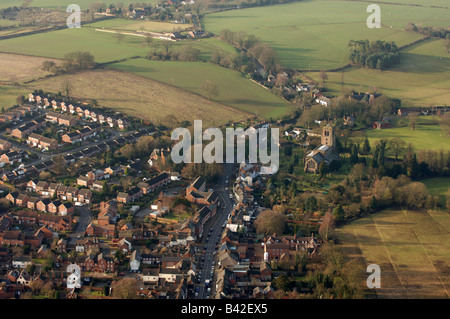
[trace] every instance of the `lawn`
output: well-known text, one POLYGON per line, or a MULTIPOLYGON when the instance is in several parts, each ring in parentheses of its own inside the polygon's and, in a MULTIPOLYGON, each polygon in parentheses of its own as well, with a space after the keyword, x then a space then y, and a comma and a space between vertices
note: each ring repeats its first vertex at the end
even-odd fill
POLYGON ((446 150, 450 150, 450 139, 443 132, 440 126, 436 123, 434 123, 431 117, 419 117, 418 125, 414 131, 409 127, 397 127, 382 129, 381 130, 373 129, 367 131, 367 136, 372 146, 377 140, 397 137, 403 139, 407 144, 411 143, 416 151, 426 149, 439 150, 441 149, 446 150))
POLYGON ((223 68, 211 63, 199 62, 168 62, 152 61, 144 59, 135 59, 110 65, 110 67, 128 71, 172 85, 176 86, 200 95, 206 96, 206 92, 202 88, 204 81, 209 80, 219 85, 219 93, 217 97, 212 97, 214 101, 224 104, 267 118, 277 118, 287 114, 290 110, 290 105, 286 102, 265 89, 245 78, 238 72, 223 68))
POLYGON ((280 57, 283 66, 291 68, 318 70, 334 68, 347 64, 348 41, 352 39, 361 39, 395 41, 399 46, 409 43, 421 37, 421 35, 401 30, 408 22, 412 21, 419 24, 448 26, 448 10, 428 7, 404 6, 381 4, 382 25, 381 29, 369 29, 366 24, 368 13, 366 13, 368 2, 314 0, 316 1, 304 1, 280 5, 235 10, 209 14, 204 18, 203 23, 207 30, 218 34, 222 30, 227 28, 236 31, 242 30, 250 34, 254 34, 273 47, 280 57))
POLYGON ((221 125, 233 121, 239 121, 247 118, 251 115, 229 106, 207 100, 199 95, 140 76, 127 72, 112 69, 108 70, 97 70, 68 75, 63 75, 33 82, 28 84, 29 90, 40 89, 55 93, 62 90, 63 84, 67 79, 73 87, 71 95, 79 100, 88 102, 95 98, 101 106, 117 110, 136 117, 149 120, 154 123, 167 123, 169 115, 179 122, 184 120, 193 121, 197 119, 202 119, 206 125, 221 125))
MULTIPOLYGON (((384 71, 368 69, 356 66, 348 68, 341 72, 327 72, 329 80, 325 84, 328 90, 328 95, 338 95, 342 87, 351 88, 358 90, 369 90, 373 88, 389 97, 402 99, 402 107, 415 106, 444 105, 450 103, 450 55, 445 51, 444 44, 444 40, 431 39, 410 47, 402 51, 401 56, 401 62, 393 68, 384 71)), ((320 81, 320 72, 306 73, 315 80, 320 81)))
POLYGON ((348 256, 354 258, 362 258, 366 264, 378 264, 381 269, 381 288, 375 291, 379 298, 449 298, 450 286, 450 240, 449 226, 450 218, 447 213, 436 212, 401 210, 386 210, 357 220, 337 229, 337 236, 339 245, 348 256))

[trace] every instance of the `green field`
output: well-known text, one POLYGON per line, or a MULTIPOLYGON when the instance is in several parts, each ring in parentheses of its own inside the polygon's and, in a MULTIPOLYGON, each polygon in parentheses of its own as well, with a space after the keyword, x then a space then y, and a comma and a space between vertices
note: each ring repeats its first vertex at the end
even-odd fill
MULTIPOLYGON (((441 105, 450 104, 450 55, 445 52, 444 44, 444 40, 430 39, 410 47, 402 51, 400 63, 387 71, 374 70, 355 66, 347 68, 343 71, 335 72, 327 72, 328 80, 325 85, 329 91, 328 94, 334 95, 338 95, 342 87, 360 90, 371 90, 371 88, 376 88, 377 92, 383 93, 389 97, 402 99, 402 107, 415 106, 441 105), (342 86, 342 78, 345 85, 342 86)), ((321 81, 319 72, 305 73, 316 81, 321 81)))
MULTIPOLYGON (((10 39, 0 41, 0 52, 18 53, 44 57, 59 58, 63 58, 66 53, 83 50, 91 52, 94 56, 96 61, 101 63, 119 60, 136 56, 144 57, 152 49, 148 47, 143 46, 143 37, 129 35, 125 35, 122 41, 118 44, 117 39, 113 33, 99 32, 92 28, 85 27, 78 29, 68 29, 26 36, 10 39)), ((169 42, 174 50, 185 44, 190 44, 194 47, 200 50, 200 59, 209 59, 214 51, 218 50, 233 53, 237 51, 231 46, 215 38, 207 38, 209 39, 178 41, 180 42, 169 42)), ((165 40, 154 40, 151 45, 157 47, 165 40)))
POLYGON ((421 37, 421 35, 400 30, 410 21, 427 24, 448 26, 448 10, 407 6, 381 4, 381 11, 383 28, 377 29, 369 29, 366 24, 367 16, 366 10, 368 3, 364 2, 334 1, 317 0, 315 1, 304 1, 280 5, 228 11, 206 15, 203 22, 207 30, 218 34, 222 30, 227 28, 235 31, 242 30, 250 34, 254 34, 271 45, 279 55, 283 66, 293 68, 319 70, 339 67, 347 63, 348 41, 352 39, 361 39, 395 41, 399 46, 409 43, 421 37))
POLYGON ((357 220, 337 229, 337 236, 339 245, 348 256, 354 258, 362 258, 366 264, 378 264, 381 269, 381 289, 374 289, 379 298, 450 298, 450 217, 449 213, 436 212, 401 210, 386 210, 357 220))
POLYGON ((419 117, 418 123, 415 130, 413 130, 409 127, 397 127, 381 129, 380 130, 374 129, 369 130, 366 132, 369 140, 372 145, 377 141, 381 139, 387 139, 397 137, 403 139, 407 144, 411 143, 416 151, 426 149, 439 150, 441 149, 446 150, 450 150, 450 140, 442 130, 440 126, 435 122, 434 117, 419 117))
POLYGON ((193 27, 193 24, 179 24, 166 22, 148 21, 137 21, 126 19, 117 18, 115 19, 109 19, 93 23, 90 23, 85 26, 96 28, 102 28, 123 30, 136 31, 141 31, 141 27, 142 28, 147 31, 160 32, 173 32, 193 27))
POLYGON ((290 110, 289 104, 265 89, 243 77, 240 73, 214 65, 214 64, 202 62, 165 62, 151 61, 144 59, 136 59, 110 65, 110 67, 134 73, 169 84, 205 96, 205 92, 200 88, 206 79, 219 84, 219 93, 217 97, 212 97, 215 101, 235 107, 244 111, 252 113, 267 118, 273 117, 276 118, 287 114, 290 110))
POLYGON ((440 195, 449 196, 450 198, 450 178, 446 177, 438 177, 434 178, 431 178, 423 180, 420 181, 425 184, 432 195, 440 195))
POLYGON ((24 95, 30 92, 28 91, 30 90, 15 87, 0 85, 0 110, 3 106, 6 109, 16 104, 16 100, 19 95, 24 95))
POLYGON ((61 58, 68 52, 81 51, 89 51, 95 56, 96 62, 106 62, 130 57, 138 55, 144 55, 150 50, 142 46, 142 37, 125 36, 122 42, 118 44, 116 39, 113 34, 101 32, 97 32, 93 29, 89 28, 81 28, 79 29, 68 29, 26 36, 10 39, 0 41, 0 51, 4 52, 19 53, 44 57, 61 58))

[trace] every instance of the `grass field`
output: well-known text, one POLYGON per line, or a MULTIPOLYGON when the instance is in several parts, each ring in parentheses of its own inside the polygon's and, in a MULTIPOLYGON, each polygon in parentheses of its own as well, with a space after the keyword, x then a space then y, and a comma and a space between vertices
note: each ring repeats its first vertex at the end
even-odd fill
POLYGON ((226 28, 236 31, 243 30, 250 34, 254 34, 272 46, 276 50, 284 67, 317 70, 336 68, 347 63, 348 41, 352 39, 361 39, 395 41, 399 46, 409 43, 421 37, 420 35, 401 30, 408 22, 412 21, 429 25, 448 25, 448 10, 409 6, 404 6, 381 4, 381 11, 383 28, 377 29, 369 29, 366 24, 367 17, 370 15, 366 13, 368 2, 314 0, 316 1, 304 1, 280 5, 228 11, 206 15, 203 23, 207 30, 217 33, 226 28))
POLYGON ((449 213, 402 210, 386 210, 352 222, 337 229, 337 236, 340 246, 347 255, 353 258, 362 258, 366 264, 378 264, 381 269, 381 288, 375 290, 379 298, 450 298, 450 217, 449 213))
POLYGON ((205 80, 209 80, 219 85, 219 93, 217 97, 212 97, 215 101, 235 107, 246 112, 250 112, 266 118, 276 118, 287 114, 290 110, 289 104, 280 98, 263 88, 243 77, 240 73, 214 65, 210 63, 200 62, 167 62, 151 61, 144 59, 136 59, 110 65, 111 67, 131 72, 172 85, 176 86, 201 95, 205 95, 204 91, 201 87, 205 80))
MULTIPOLYGON (((152 49, 143 45, 143 37, 126 35, 118 45, 117 39, 113 33, 99 32, 93 28, 85 27, 78 29, 67 29, 4 40, 0 41, 0 52, 19 53, 42 57, 63 58, 66 53, 77 51, 90 51, 94 56, 96 61, 101 63, 119 60, 136 56, 140 56, 144 57, 152 49)), ((207 39, 179 41, 180 42, 169 42, 175 50, 182 45, 189 44, 200 50, 200 58, 208 60, 214 51, 237 52, 232 46, 214 38, 207 39)), ((161 44, 163 40, 154 40, 151 45, 157 47, 161 44)))
POLYGON ((81 28, 79 29, 67 29, 4 40, 0 41, 0 52, 6 52, 19 53, 38 56, 57 58, 62 58, 67 52, 82 51, 90 51, 95 57, 97 62, 106 62, 130 57, 138 55, 144 55, 150 50, 142 46, 142 37, 125 36, 122 42, 118 44, 116 39, 113 34, 101 32, 97 32, 93 29, 89 28, 81 28))
MULTIPOLYGON (((385 71, 373 70, 354 66, 338 72, 328 72, 327 74, 329 79, 325 85, 330 91, 327 93, 337 96, 342 87, 342 78, 344 83, 344 88, 353 88, 359 90, 367 90, 374 87, 380 92, 390 97, 401 98, 403 107, 414 106, 422 106, 450 104, 450 54, 446 53, 443 40, 434 39, 430 39, 405 49, 401 54, 401 62, 393 68, 385 71)), ((319 72, 305 73, 316 81, 321 81, 319 72)))
POLYGON ((166 22, 148 21, 135 21, 128 19, 124 19, 118 18, 116 19, 110 19, 88 24, 86 26, 94 28, 103 28, 123 30, 136 31, 141 31, 142 27, 145 31, 162 32, 173 32, 187 29, 188 28, 192 28, 194 24, 179 24, 166 22))
MULTIPOLYGON (((42 62, 50 59, 21 55, 0 53, 0 70, 3 70, 0 74, 0 83, 6 84, 10 83, 19 82, 25 81, 41 77, 42 77, 51 73, 41 70, 42 62)), ((58 64, 58 60, 51 60, 53 61, 58 64)))
POLYGON ((411 143, 416 151, 424 149, 441 150, 439 149, 450 150, 450 139, 443 132, 441 128, 434 120, 431 116, 429 117, 419 117, 418 124, 415 130, 413 130, 409 127, 395 127, 378 130, 376 129, 368 130, 367 135, 369 140, 372 145, 378 140, 383 139, 387 139, 397 137, 403 139, 407 144, 411 143))
POLYGON ((3 106, 6 109, 16 104, 16 100, 19 95, 24 95, 29 93, 29 90, 24 88, 11 86, 1 85, 0 83, 0 110, 3 106))
POLYGON ((164 122, 167 116, 172 115, 180 122, 184 120, 192 121, 198 119, 202 119, 205 125, 221 125, 233 121, 237 121, 247 118, 249 114, 225 105, 209 101, 195 94, 148 79, 131 73, 114 70, 97 70, 68 75, 64 75, 34 82, 28 85, 30 90, 37 89, 53 92, 62 91, 62 83, 67 80, 72 84, 73 88, 71 95, 76 98, 87 101, 95 98, 102 106, 120 111, 142 119, 147 119, 155 123, 164 122))
POLYGON ((442 177, 438 177, 434 178, 431 178, 423 180, 420 181, 425 184, 432 195, 440 195, 449 196, 450 198, 450 178, 442 177))

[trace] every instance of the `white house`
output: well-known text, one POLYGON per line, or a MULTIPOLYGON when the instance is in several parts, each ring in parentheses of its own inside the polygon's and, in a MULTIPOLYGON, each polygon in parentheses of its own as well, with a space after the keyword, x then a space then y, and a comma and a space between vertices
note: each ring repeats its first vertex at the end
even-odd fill
POLYGON ((27 256, 21 256, 14 258, 12 262, 12 267, 14 268, 18 268, 23 269, 27 267, 32 265, 32 262, 31 257, 27 256))
POLYGON ((134 250, 130 258, 129 267, 130 265, 130 272, 136 272, 139 270, 141 261, 141 257, 139 252, 138 250, 134 250))

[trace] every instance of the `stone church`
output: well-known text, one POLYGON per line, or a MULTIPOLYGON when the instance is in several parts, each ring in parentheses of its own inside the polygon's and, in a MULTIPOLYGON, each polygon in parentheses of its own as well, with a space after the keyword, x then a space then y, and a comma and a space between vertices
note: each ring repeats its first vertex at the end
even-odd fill
POLYGON ((326 165, 330 165, 333 160, 338 160, 339 156, 335 149, 336 143, 336 139, 334 129, 330 124, 326 124, 322 129, 321 145, 306 155, 304 168, 305 172, 312 173, 318 173, 320 163, 325 161, 326 165))

